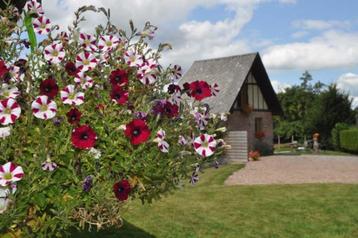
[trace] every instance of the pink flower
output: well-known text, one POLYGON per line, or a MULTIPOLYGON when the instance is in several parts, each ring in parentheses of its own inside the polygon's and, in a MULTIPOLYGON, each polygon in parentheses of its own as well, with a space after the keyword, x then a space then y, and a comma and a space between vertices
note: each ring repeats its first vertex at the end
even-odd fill
POLYGON ((171 71, 172 71, 172 77, 173 81, 175 81, 179 80, 182 76, 182 70, 181 66, 177 65, 174 65, 174 66, 171 71))
POLYGON ((112 51, 114 49, 119 45, 120 41, 116 36, 110 35, 106 35, 104 36, 100 36, 98 46, 99 49, 105 51, 105 52, 112 51))
POLYGON ((155 137, 154 142, 157 142, 158 144, 158 148, 159 148, 161 152, 166 153, 170 152, 169 151, 169 144, 164 140, 166 135, 165 131, 161 129, 157 132, 156 139, 155 137))
POLYGON ((94 80, 85 73, 85 72, 82 71, 78 73, 74 79, 74 82, 80 85, 82 89, 86 90, 90 88, 92 88, 93 84, 94 84, 94 80))
POLYGON ((53 43, 44 48, 44 56, 46 60, 52 63, 57 64, 58 64, 64 60, 65 54, 63 47, 61 43, 53 43))
POLYGON ((8 162, 4 165, 0 166, 0 186, 5 186, 10 185, 10 184, 21 180, 24 175, 24 174, 23 170, 21 166, 17 166, 13 163, 12 162, 8 162))
POLYGON ((55 101, 50 100, 47 95, 43 95, 39 96, 33 101, 31 106, 32 108, 33 115, 37 118, 41 119, 46 120, 54 118, 57 112, 57 106, 55 102, 55 101))
POLYGON ((62 100, 64 104, 75 105, 80 105, 84 103, 84 93, 82 92, 76 92, 75 87, 74 85, 68 85, 60 92, 61 96, 61 100, 62 100))
POLYGON ((21 109, 17 102, 13 98, 10 98, 0 101, 0 124, 3 125, 13 124, 19 118, 21 113, 21 109))
POLYGON ((184 136, 180 135, 179 134, 178 144, 183 145, 189 144, 188 143, 188 142, 186 138, 184 136))
POLYGON ((79 43, 83 46, 85 50, 90 51, 95 51, 97 47, 96 46, 96 38, 93 36, 88 34, 82 33, 80 33, 79 39, 79 43))
POLYGON ((128 50, 125 54, 125 59, 127 63, 130 67, 141 67, 143 64, 144 63, 143 56, 138 54, 131 50, 128 50))
POLYGON ((51 171, 50 172, 55 170, 57 168, 57 164, 53 162, 49 159, 46 160, 46 161, 41 164, 43 170, 47 171, 51 171))
POLYGON ((214 154, 216 147, 217 143, 213 136, 212 135, 204 134, 203 134, 198 137, 195 138, 193 144, 195 151, 199 154, 204 157, 208 157, 214 154))
POLYGON ((82 70, 85 71, 92 70, 97 65, 98 61, 93 54, 92 54, 88 52, 83 52, 78 55, 77 54, 76 61, 76 66, 78 69, 79 67, 82 72, 82 70))
POLYGON ((44 16, 40 16, 33 21, 33 25, 35 30, 38 34, 43 35, 48 34, 50 31, 50 20, 48 19, 44 16))
POLYGON ((31 0, 26 3, 25 7, 30 13, 31 14, 35 14, 39 15, 39 16, 44 14, 44 12, 40 3, 35 0, 31 0))

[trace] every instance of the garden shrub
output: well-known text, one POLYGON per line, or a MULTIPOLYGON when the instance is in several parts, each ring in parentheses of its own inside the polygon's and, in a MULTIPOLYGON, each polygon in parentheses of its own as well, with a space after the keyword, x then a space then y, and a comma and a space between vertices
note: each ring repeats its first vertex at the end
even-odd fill
POLYGON ((349 124, 345 123, 336 123, 334 128, 332 129, 331 134, 331 140, 332 144, 336 150, 340 150, 341 149, 340 140, 340 132, 343 130, 349 129, 349 124))
POLYGON ((224 143, 220 138, 223 134, 216 129, 221 117, 211 116, 209 107, 203 107, 201 101, 218 93, 217 85, 210 85, 203 81, 197 81, 180 87, 177 83, 182 73, 179 65, 163 67, 158 62, 164 50, 171 47, 167 44, 160 44, 158 49, 152 49, 149 44, 157 28, 148 22, 142 31, 138 31, 131 21, 129 34, 110 23, 110 10, 89 6, 80 8, 75 14, 73 25, 66 31, 52 24, 45 16, 40 4, 33 0, 28 2, 22 15, 12 6, 1 11, 0 30, 0 227, 0 234, 28 237, 63 237, 65 229, 73 227, 90 229, 94 225, 97 229, 123 225, 121 214, 127 199, 139 199, 143 202, 150 202, 176 187, 183 181, 197 181, 200 164, 217 158, 222 152, 224 143), (106 15, 108 22, 95 28, 95 34, 83 33, 80 26, 85 11, 99 12, 106 15), (7 20, 15 15, 19 24, 7 20), (183 99, 185 94, 193 101, 189 104, 183 99), (39 42, 36 35, 44 35, 39 42), (29 37, 24 40, 25 32, 29 37))
POLYGON ((347 151, 355 153, 358 153, 358 128, 353 128, 346 130, 342 130, 340 133, 340 142, 341 148, 347 151))

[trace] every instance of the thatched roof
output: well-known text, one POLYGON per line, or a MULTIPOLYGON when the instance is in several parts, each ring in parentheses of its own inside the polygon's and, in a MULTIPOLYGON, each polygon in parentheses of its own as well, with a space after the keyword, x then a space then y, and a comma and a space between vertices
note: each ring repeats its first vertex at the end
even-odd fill
POLYGON ((275 114, 281 114, 282 111, 276 95, 273 89, 260 57, 258 53, 252 53, 250 54, 240 55, 221 58, 195 61, 191 67, 179 83, 183 84, 186 82, 192 82, 198 80, 204 80, 212 85, 215 83, 219 84, 220 92, 216 97, 211 97, 203 101, 204 103, 208 103, 212 109, 212 112, 216 113, 223 112, 230 112, 234 102, 238 95, 242 86, 250 72, 254 75, 266 101, 270 110, 275 114))

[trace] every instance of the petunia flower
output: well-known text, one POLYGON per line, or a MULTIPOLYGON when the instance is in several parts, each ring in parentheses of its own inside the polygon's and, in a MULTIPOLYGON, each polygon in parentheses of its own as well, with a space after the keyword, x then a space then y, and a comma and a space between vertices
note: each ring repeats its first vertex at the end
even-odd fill
POLYGON ((0 186, 6 186, 11 184, 12 183, 19 181, 23 178, 24 174, 23 170, 21 166, 18 166, 11 162, 8 162, 4 165, 0 166, 0 186))
POLYGON ((183 136, 181 135, 179 135, 178 144, 183 145, 187 145, 188 143, 187 139, 183 136))
POLYGON ((157 142, 158 144, 158 148, 159 148, 161 152, 166 153, 170 152, 169 151, 169 146, 168 142, 165 141, 165 138, 166 134, 164 130, 162 129, 160 129, 157 133, 154 142, 157 142))
POLYGON ((128 83, 128 72, 125 70, 118 69, 113 71, 112 71, 109 77, 110 81, 110 82, 112 85, 116 85, 121 87, 127 85, 128 83))
POLYGON ((120 201, 124 201, 128 199, 128 196, 131 191, 131 187, 129 181, 125 179, 122 179, 121 181, 114 184, 113 187, 113 191, 115 194, 116 198, 120 201))
POLYGON ((76 67, 80 69, 82 72, 82 70, 85 71, 91 70, 97 66, 98 61, 94 55, 88 52, 83 52, 78 55, 77 54, 76 61, 76 67))
POLYGON ((195 99, 199 101, 200 101, 212 95, 211 87, 210 86, 207 82, 203 81, 195 81, 189 84, 189 95, 195 99))
POLYGON ((67 119, 70 124, 75 125, 79 124, 81 117, 82 113, 76 108, 72 108, 71 110, 66 113, 67 119))
POLYGON ((33 101, 31 106, 32 108, 33 115, 37 118, 46 120, 54 118, 57 112, 57 107, 56 102, 51 100, 48 96, 44 95, 40 95, 42 96, 39 96, 33 101))
POLYGON ((145 120, 146 121, 148 117, 148 114, 145 112, 144 112, 138 111, 140 112, 135 112, 134 114, 135 118, 145 120))
POLYGON ((69 42, 69 37, 67 33, 68 32, 62 31, 61 31, 59 35, 59 37, 58 37, 61 42, 61 43, 66 44, 69 42))
POLYGON ((149 139, 151 132, 148 126, 144 120, 139 119, 135 119, 130 122, 130 123, 126 125, 126 128, 124 132, 125 136, 128 137, 133 145, 137 145, 145 142, 149 139))
POLYGON ((6 64, 3 60, 0 59, 0 78, 3 78, 9 71, 9 70, 6 64))
POLYGON ((157 80, 157 76, 156 72, 152 71, 148 72, 144 73, 146 74, 137 74, 137 76, 140 82, 145 85, 149 85, 155 83, 157 80))
POLYGON ((133 50, 128 50, 125 54, 125 60, 130 67, 141 67, 143 65, 144 61, 143 56, 134 52, 133 50))
POLYGON ((5 82, 7 82, 11 81, 12 82, 16 82, 20 81, 20 76, 21 74, 20 67, 13 65, 12 65, 8 67, 8 72, 5 76, 5 82))
POLYGON ((116 102, 120 105, 123 105, 127 103, 128 99, 128 91, 123 90, 122 88, 118 86, 114 86, 111 91, 110 96, 112 100, 116 102))
POLYGON ((38 34, 43 35, 48 34, 50 31, 50 20, 48 19, 44 16, 41 16, 33 20, 33 25, 35 30, 38 34))
POLYGON ((50 172, 55 170, 57 168, 57 164, 53 162, 52 162, 50 158, 49 157, 46 161, 41 164, 42 169, 46 171, 50 171, 50 172))
POLYGON ((71 140, 73 146, 78 149, 91 149, 95 145, 97 138, 97 136, 95 132, 91 127, 87 125, 84 125, 76 128, 72 131, 71 140))
POLYGON ((0 139, 3 139, 11 135, 11 129, 8 125, 7 127, 0 127, 0 139))
POLYGON ((211 92, 213 96, 217 96, 217 95, 220 91, 219 87, 217 83, 216 83, 212 86, 211 87, 211 92))
POLYGON ((171 118, 175 117, 179 115, 179 108, 177 105, 170 102, 166 100, 157 100, 154 105, 152 110, 155 115, 159 115, 166 116, 169 118, 171 118))
POLYGON ((177 65, 174 65, 172 69, 171 70, 172 77, 171 77, 174 82, 178 80, 182 77, 182 70, 181 66, 177 65))
POLYGON ((62 62, 65 56, 65 52, 62 44, 60 43, 52 43, 52 44, 45 47, 44 50, 44 56, 46 60, 54 64, 58 64, 62 62))
POLYGON ((83 182, 82 187, 84 192, 90 192, 91 189, 93 184, 93 178, 90 174, 89 176, 86 176, 85 180, 83 182))
POLYGON ((80 70, 76 67, 75 63, 74 63, 70 61, 68 61, 65 65, 65 70, 69 76, 76 76, 79 72, 80 70))
POLYGON ((10 189, 6 187, 0 187, 0 214, 4 213, 6 211, 9 206, 11 202, 11 200, 9 198, 10 193, 11 195, 10 189))
POLYGON ((34 0, 30 0, 29 2, 28 0, 25 6, 25 10, 26 8, 27 10, 31 15, 35 15, 40 16, 44 14, 44 12, 42 6, 38 1, 34 0))
POLYGON ((111 51, 116 48, 119 44, 120 43, 120 39, 115 36, 111 35, 104 35, 99 37, 98 48, 103 51, 106 52, 111 51))
POLYGON ((8 98, 0 101, 0 124, 3 125, 13 124, 19 118, 21 113, 21 109, 16 100, 12 98, 8 98))
POLYGON ((95 51, 97 48, 96 43, 96 39, 93 35, 82 33, 80 33, 79 38, 79 42, 86 51, 95 51))
POLYGON ((94 80, 83 71, 82 71, 78 73, 77 72, 75 79, 74 77, 74 82, 80 85, 82 89, 86 90, 93 87, 94 83, 94 80))
POLYGON ((209 113, 205 112, 200 112, 198 108, 197 108, 192 111, 191 112, 191 113, 194 117, 196 124, 197 122, 197 128, 198 126, 199 130, 205 130, 206 127, 209 121, 210 117, 209 113))
POLYGON ((211 135, 205 134, 201 134, 200 136, 195 138, 193 144, 195 151, 199 154, 204 157, 208 157, 214 154, 216 147, 217 143, 213 136, 211 135))
POLYGON ((94 159, 100 159, 100 158, 102 154, 100 150, 93 148, 92 147, 89 151, 89 153, 92 157, 93 156, 94 159))
POLYGON ((137 77, 143 84, 148 85, 155 83, 157 81, 158 77, 157 74, 158 76, 157 62, 152 59, 146 59, 143 64, 138 71, 137 76, 137 77))
POLYGON ((8 84, 4 83, 3 83, 0 89, 0 97, 2 97, 6 99, 8 98, 12 98, 15 99, 19 94, 20 96, 20 92, 16 86, 12 86, 8 84))
POLYGON ((51 99, 55 98, 58 93, 59 88, 57 84, 56 80, 50 77, 50 78, 47 79, 42 81, 40 84, 40 95, 44 95, 48 96, 49 99, 51 99))
POLYGON ((84 103, 84 93, 82 92, 76 92, 75 87, 74 85, 68 85, 60 92, 61 98, 64 104, 75 105, 80 105, 84 103))

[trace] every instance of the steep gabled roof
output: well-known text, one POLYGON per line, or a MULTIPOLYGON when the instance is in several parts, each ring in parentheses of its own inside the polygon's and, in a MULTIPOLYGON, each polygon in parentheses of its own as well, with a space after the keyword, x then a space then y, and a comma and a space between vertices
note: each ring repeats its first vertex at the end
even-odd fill
POLYGON ((252 53, 250 54, 240 55, 221 58, 195 61, 189 70, 183 77, 179 84, 182 84, 199 80, 204 80, 212 85, 215 83, 219 84, 220 91, 218 95, 204 100, 204 103, 208 103, 212 109, 212 112, 216 113, 223 112, 229 112, 231 109, 239 93, 241 88, 250 72, 252 72, 261 90, 270 110, 274 114, 281 114, 282 110, 276 95, 273 89, 260 57, 258 53, 252 53))

